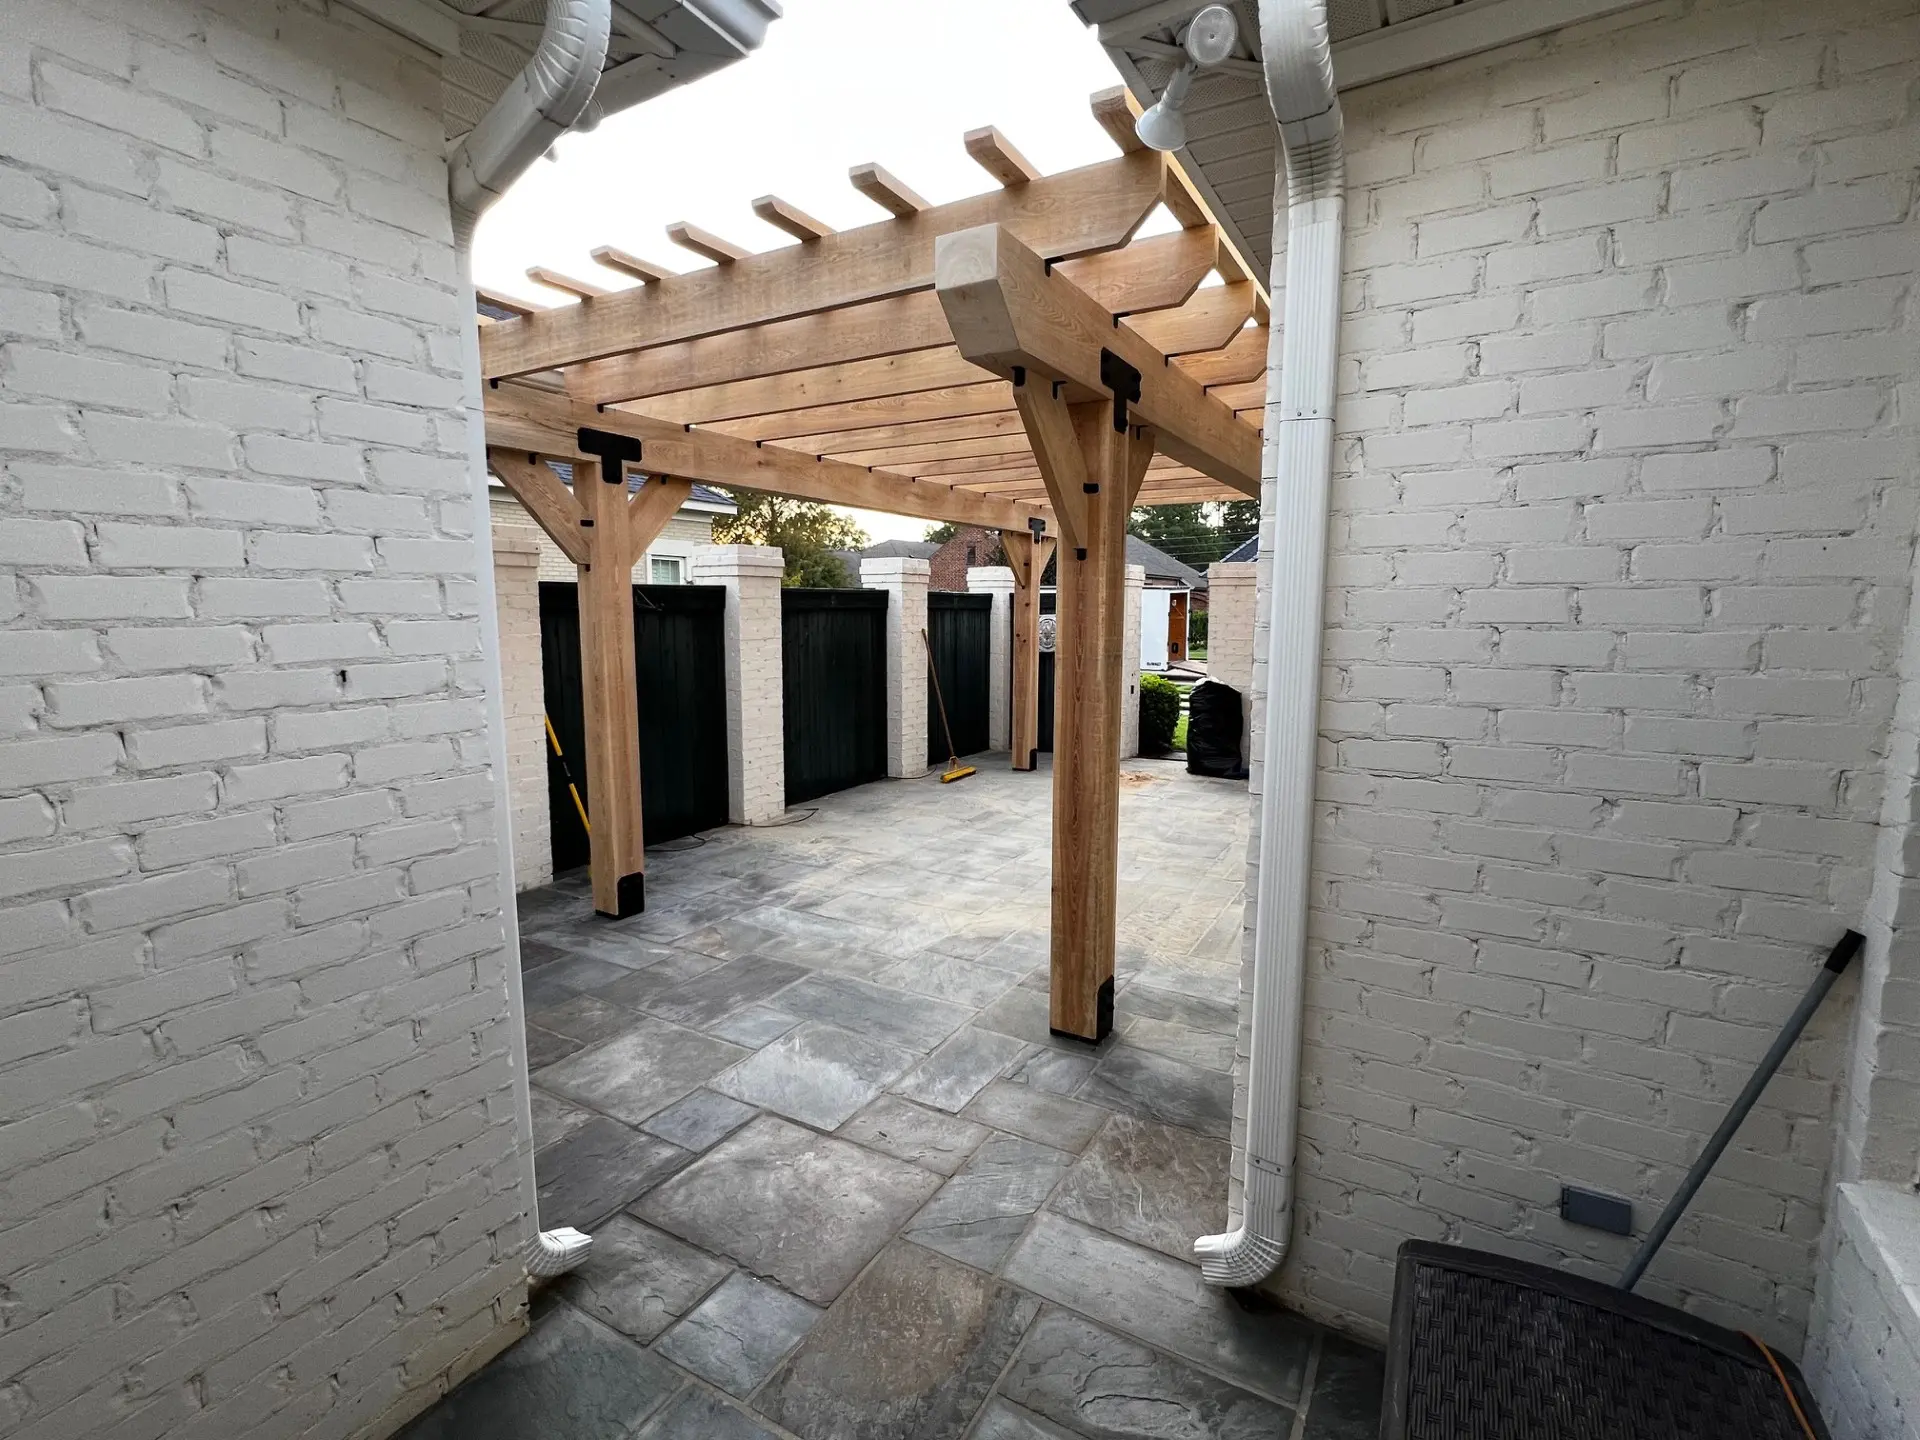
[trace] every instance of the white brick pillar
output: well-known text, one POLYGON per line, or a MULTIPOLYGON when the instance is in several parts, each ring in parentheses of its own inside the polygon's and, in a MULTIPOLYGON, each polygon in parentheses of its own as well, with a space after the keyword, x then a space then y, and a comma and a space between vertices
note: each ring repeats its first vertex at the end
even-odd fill
POLYGON ((1140 697, 1142 602, 1146 573, 1144 566, 1128 565, 1125 571, 1122 674, 1123 682, 1121 743, 1120 754, 1122 759, 1137 757, 1140 753, 1140 697))
POLYGON ((888 751, 888 775, 894 777, 913 777, 927 773, 928 724, 927 661, 921 633, 928 624, 929 561, 917 559, 886 558, 862 560, 860 568, 861 588, 885 590, 889 595, 886 631, 888 751))
POLYGON ((970 593, 991 595, 989 662, 989 748, 995 751, 1009 750, 1011 743, 1011 607, 1015 581, 1012 568, 1004 566, 983 566, 970 569, 966 574, 970 593))
POLYGON ((750 546, 702 546, 692 551, 690 577, 692 584, 722 586, 727 592, 724 632, 729 771, 729 819, 736 824, 755 824, 779 817, 785 810, 784 734, 781 588, 784 560, 780 548, 750 546))
POLYGON ((519 531, 495 531, 492 541, 501 659, 503 709, 506 727, 507 783, 516 890, 528 890, 551 882, 552 866, 546 735, 544 725, 544 683, 538 583, 539 546, 535 539, 519 531))
POLYGON ((1241 759, 1247 759, 1250 730, 1257 578, 1257 565, 1251 562, 1221 563, 1213 564, 1208 571, 1208 650, 1206 666, 1209 677, 1237 690, 1242 698, 1241 759))

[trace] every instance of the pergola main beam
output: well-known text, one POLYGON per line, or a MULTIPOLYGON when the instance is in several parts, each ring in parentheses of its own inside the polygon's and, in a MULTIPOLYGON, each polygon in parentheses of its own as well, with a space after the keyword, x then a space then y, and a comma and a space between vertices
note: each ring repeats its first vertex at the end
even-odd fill
POLYGON ((1137 375, 1139 395, 1127 405, 1136 422, 1154 427, 1161 451, 1251 497, 1259 496, 1261 436, 1135 331, 1113 317, 1003 227, 985 226, 942 237, 938 249, 936 285, 961 354, 976 364, 1026 386, 1063 382, 1068 402, 1114 398, 1115 360, 1137 375))
POLYGON ((881 511, 934 521, 1025 531, 1030 520, 1050 521, 1050 512, 1040 505, 999 500, 938 483, 885 473, 709 431, 701 431, 620 410, 606 410, 524 386, 490 386, 485 403, 488 445, 567 458, 580 455, 578 433, 583 427, 629 436, 643 442, 639 469, 705 483, 762 490, 820 502, 881 511))
POLYGON ((943 234, 990 224, 1002 225, 1048 259, 1066 259, 1123 245, 1162 197, 1170 180, 1166 162, 1155 152, 1142 152, 824 237, 816 241, 740 258, 731 264, 666 278, 655 284, 598 298, 589 303, 500 323, 483 333, 483 368, 489 379, 509 377, 933 287, 935 241, 943 234))

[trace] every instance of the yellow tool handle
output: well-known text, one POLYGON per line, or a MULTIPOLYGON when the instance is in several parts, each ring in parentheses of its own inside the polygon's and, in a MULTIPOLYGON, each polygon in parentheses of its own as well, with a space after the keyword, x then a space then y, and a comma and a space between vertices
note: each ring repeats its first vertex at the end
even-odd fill
POLYGON ((563 772, 567 777, 568 788, 584 830, 590 835, 591 829, 586 808, 575 783, 550 717, 543 712, 543 723, 555 758, 560 761, 563 772))

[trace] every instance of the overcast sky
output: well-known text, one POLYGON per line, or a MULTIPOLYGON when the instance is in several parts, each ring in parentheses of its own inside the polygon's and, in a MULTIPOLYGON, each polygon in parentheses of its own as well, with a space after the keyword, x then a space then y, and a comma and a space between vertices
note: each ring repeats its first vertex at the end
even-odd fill
MULTIPOLYGON (((1104 53, 1064 0, 786 0, 760 51, 728 69, 605 121, 596 132, 563 138, 552 163, 538 163, 483 220, 475 243, 477 282, 545 304, 565 299, 526 280, 525 268, 536 263, 617 285, 625 282, 591 264, 589 250, 608 243, 678 271, 707 263, 665 240, 664 226, 684 219, 756 251, 792 242, 752 214, 751 199, 771 192, 839 229, 883 219, 884 212, 853 190, 845 177, 850 166, 875 160, 936 204, 981 192, 994 184, 965 153, 961 137, 970 129, 993 123, 1045 173, 1110 158, 1115 148, 1090 117, 1088 96, 1119 81, 1104 53)), ((927 522, 856 512, 873 539, 921 536, 927 522)))

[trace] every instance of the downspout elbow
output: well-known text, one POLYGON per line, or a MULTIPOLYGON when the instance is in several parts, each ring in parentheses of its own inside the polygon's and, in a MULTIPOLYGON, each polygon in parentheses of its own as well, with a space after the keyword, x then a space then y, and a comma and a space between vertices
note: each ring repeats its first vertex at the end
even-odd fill
POLYGON ((586 113, 601 78, 611 34, 612 0, 549 0, 542 36, 526 65, 454 151, 449 161, 449 191, 458 239, 468 242, 479 215, 586 113))
POLYGON ((1269 97, 1283 139, 1288 233, 1284 274, 1276 261, 1275 292, 1285 292, 1285 315, 1270 361, 1265 436, 1276 489, 1267 664, 1267 717, 1260 806, 1260 856, 1254 893, 1253 973, 1241 1222, 1236 1230, 1195 1242, 1204 1280, 1226 1288, 1256 1285, 1279 1269, 1290 1245, 1301 1057, 1324 594, 1340 308, 1345 185, 1342 119, 1332 66, 1326 0, 1260 0, 1262 45, 1269 97))

